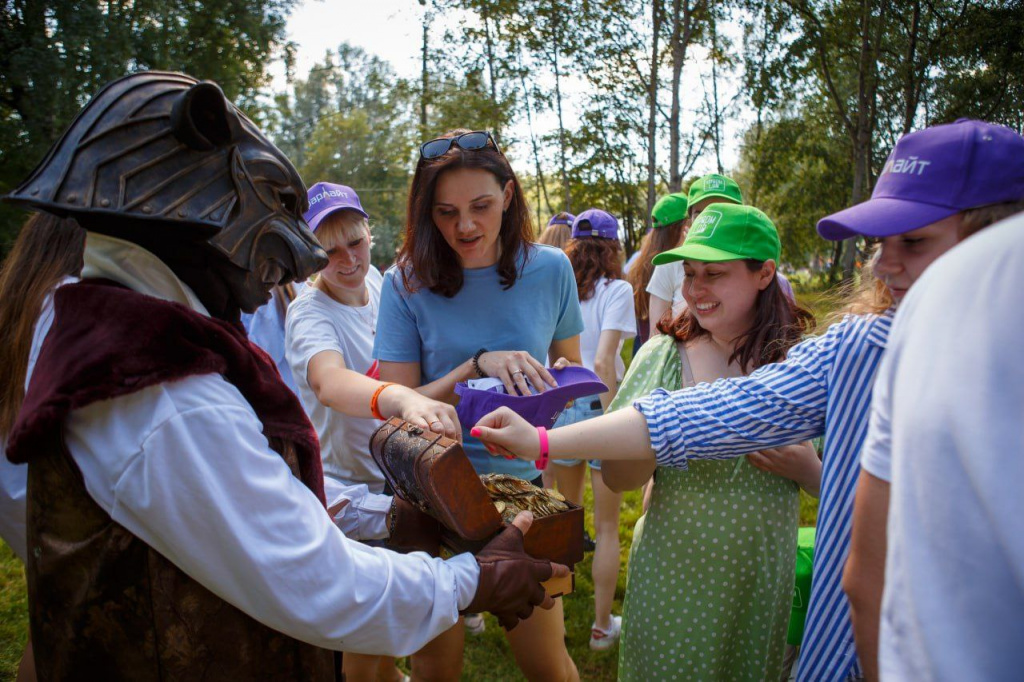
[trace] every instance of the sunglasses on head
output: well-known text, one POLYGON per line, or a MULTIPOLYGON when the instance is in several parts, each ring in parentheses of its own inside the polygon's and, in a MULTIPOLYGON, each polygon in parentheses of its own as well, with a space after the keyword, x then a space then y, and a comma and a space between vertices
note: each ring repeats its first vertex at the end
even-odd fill
POLYGON ((488 141, 500 153, 500 149, 489 131, 475 131, 448 138, 439 138, 424 143, 420 148, 421 158, 429 160, 441 157, 449 151, 453 144, 463 150, 470 151, 486 148, 488 141))

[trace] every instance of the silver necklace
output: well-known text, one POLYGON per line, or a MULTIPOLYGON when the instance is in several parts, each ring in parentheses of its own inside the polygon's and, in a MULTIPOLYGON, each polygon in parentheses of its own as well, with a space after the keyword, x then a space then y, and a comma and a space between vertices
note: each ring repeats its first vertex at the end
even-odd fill
POLYGON ((363 314, 363 310, 366 306, 356 308, 357 315, 368 326, 372 336, 376 336, 377 311, 377 307, 369 290, 367 288, 368 300, 368 305, 370 309, 369 319, 363 314))

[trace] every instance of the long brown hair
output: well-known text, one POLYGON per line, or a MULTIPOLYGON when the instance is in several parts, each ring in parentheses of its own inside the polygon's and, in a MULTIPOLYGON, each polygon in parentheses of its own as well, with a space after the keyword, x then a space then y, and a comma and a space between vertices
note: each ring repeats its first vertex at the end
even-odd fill
POLYGON ((595 292, 597 281, 602 277, 612 280, 622 279, 622 267, 620 255, 621 248, 618 239, 588 238, 571 239, 565 253, 571 262, 575 276, 579 300, 583 302, 591 298, 595 292))
POLYGON ((644 321, 649 320, 649 303, 650 295, 646 290, 652 276, 655 267, 651 261, 655 255, 678 246, 683 238, 686 219, 666 226, 655 228, 642 239, 640 253, 636 261, 627 274, 626 279, 633 288, 635 312, 639 320, 644 321))
MULTIPOLYGON (((511 288, 521 273, 521 255, 530 249, 533 231, 529 210, 521 186, 505 156, 490 144, 482 149, 466 151, 453 144, 450 150, 441 157, 431 159, 419 158, 413 178, 408 201, 404 240, 397 259, 405 289, 411 293, 423 285, 435 293, 451 298, 461 290, 464 279, 463 269, 456 253, 447 243, 435 225, 432 216, 434 194, 439 176, 446 171, 459 168, 481 169, 490 172, 502 188, 510 179, 513 184, 512 200, 503 215, 499 236, 500 253, 497 268, 500 282, 505 289, 511 288)), ((443 138, 455 137, 470 131, 459 129, 444 133, 443 138)))
POLYGON ((24 385, 35 324, 46 296, 63 277, 81 273, 86 232, 73 219, 63 219, 47 213, 36 213, 30 217, 21 230, 8 257, 0 268, 0 377, 4 377, 0 389, 0 434, 6 435, 10 432, 24 399, 24 385))
MULTIPOLYGON (((737 362, 745 373, 764 365, 783 360, 790 348, 801 340, 803 336, 814 328, 815 320, 812 313, 793 301, 781 290, 777 276, 772 278, 767 287, 759 292, 755 304, 755 317, 750 329, 742 335, 729 359, 730 363, 737 362)), ((683 343, 711 334, 702 327, 690 310, 686 309, 673 319, 669 310, 656 327, 662 332, 683 343)), ((750 272, 758 272, 765 262, 746 258, 745 263, 750 272)))

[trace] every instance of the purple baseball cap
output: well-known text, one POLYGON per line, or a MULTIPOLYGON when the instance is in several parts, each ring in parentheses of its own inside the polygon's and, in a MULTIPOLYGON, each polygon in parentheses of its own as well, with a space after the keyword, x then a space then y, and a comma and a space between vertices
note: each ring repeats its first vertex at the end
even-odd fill
POLYGON ((588 209, 579 214, 572 223, 571 238, 593 238, 618 239, 618 223, 615 217, 608 213, 599 209, 588 209))
POLYGON ((608 388, 595 373, 583 367, 570 366, 560 369, 548 368, 558 385, 543 392, 527 396, 511 395, 491 390, 472 389, 464 382, 456 383, 455 391, 461 398, 456 408, 460 422, 468 429, 483 417, 501 406, 507 406, 534 426, 551 427, 570 400, 605 392, 608 388))
POLYGON ((368 219, 368 215, 362 207, 359 197, 353 189, 344 185, 322 182, 318 182, 309 189, 307 194, 310 208, 302 216, 314 233, 322 220, 332 213, 339 210, 354 210, 368 219))
POLYGON ((824 238, 836 241, 860 235, 871 237, 886 237, 915 230, 965 210, 1000 203, 1024 199, 1024 137, 1006 127, 977 120, 961 119, 954 123, 935 126, 904 135, 897 143, 884 166, 869 200, 824 218, 817 223, 817 231, 824 238))
POLYGON ((561 225, 565 225, 571 227, 576 217, 572 214, 567 212, 560 212, 552 217, 546 226, 561 225))

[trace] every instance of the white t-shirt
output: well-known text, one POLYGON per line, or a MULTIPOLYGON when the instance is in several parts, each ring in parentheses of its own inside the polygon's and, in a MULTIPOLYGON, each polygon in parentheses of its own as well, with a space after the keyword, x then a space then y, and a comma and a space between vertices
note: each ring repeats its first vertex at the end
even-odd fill
POLYGON ((1024 361, 1021 357, 1021 340, 1024 336, 1024 218, 1023 214, 974 236, 938 261, 918 280, 896 315, 874 390, 870 430, 863 455, 863 467, 878 478, 891 479, 885 590, 882 609, 879 659, 883 680, 1018 680, 1024 667, 1024 505, 1024 361))
POLYGON ((585 329, 580 336, 580 346, 583 365, 589 369, 593 370, 601 332, 607 330, 623 331, 615 357, 616 377, 620 382, 624 373, 624 364, 619 353, 625 339, 636 335, 636 326, 632 287, 624 280, 609 280, 603 277, 597 281, 593 295, 588 299, 580 304, 585 329))
POLYGON ((685 277, 682 261, 676 261, 662 265, 655 266, 646 291, 650 294, 671 302, 673 318, 677 316, 688 307, 682 294, 682 284, 685 277))
POLYGON ((292 302, 287 312, 285 335, 285 352, 303 406, 318 434, 325 475, 349 484, 358 483, 366 484, 372 492, 379 493, 384 490, 384 477, 372 459, 369 450, 370 436, 381 424, 376 419, 350 417, 322 405, 309 385, 307 373, 309 363, 315 355, 325 351, 335 351, 341 354, 348 368, 364 375, 369 371, 374 361, 372 354, 382 279, 381 273, 370 267, 365 280, 369 296, 369 304, 361 307, 348 306, 337 302, 315 286, 310 287, 292 302))

